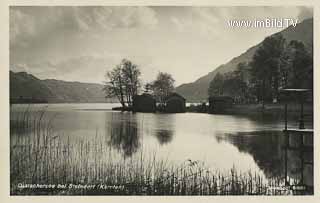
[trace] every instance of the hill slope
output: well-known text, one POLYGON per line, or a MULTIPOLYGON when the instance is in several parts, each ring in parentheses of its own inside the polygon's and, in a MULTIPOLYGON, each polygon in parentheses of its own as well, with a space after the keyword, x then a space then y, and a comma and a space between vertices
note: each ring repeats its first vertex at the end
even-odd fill
POLYGON ((44 100, 50 103, 72 102, 76 103, 97 102, 106 102, 105 95, 103 91, 103 85, 91 83, 69 82, 58 80, 49 79, 45 80, 41 80, 32 75, 25 72, 19 72, 17 73, 10 71, 10 99, 27 98, 32 98, 38 100, 44 100))
MULTIPOLYGON (((211 72, 192 83, 183 84, 177 87, 176 90, 179 94, 183 95, 189 102, 197 102, 202 101, 207 99, 207 90, 210 82, 218 72, 223 73, 234 71, 236 68, 238 63, 243 62, 250 62, 255 52, 260 45, 261 47, 261 42, 259 44, 250 48, 244 53, 234 58, 227 63, 219 66, 211 72)), ((308 50, 313 50, 313 19, 307 19, 300 23, 295 27, 291 26, 287 28, 280 32, 287 41, 296 40, 303 42, 306 46, 308 50)))

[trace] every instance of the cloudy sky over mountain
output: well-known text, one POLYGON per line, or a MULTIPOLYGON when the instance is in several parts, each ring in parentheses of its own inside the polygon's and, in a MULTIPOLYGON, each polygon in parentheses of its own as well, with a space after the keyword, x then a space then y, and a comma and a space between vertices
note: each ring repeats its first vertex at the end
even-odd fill
POLYGON ((193 81, 201 76, 206 74, 221 64, 244 52, 250 47, 260 42, 267 36, 283 28, 228 28, 228 20, 242 19, 289 18, 295 18, 300 22, 305 19, 312 17, 312 9, 303 7, 10 7, 10 70, 17 71, 26 71, 40 78, 53 78, 71 81, 92 82, 101 83, 104 79, 104 73, 120 62, 123 57, 129 59, 138 65, 141 69, 144 82, 153 80, 159 71, 170 72, 176 80, 176 85, 193 81))

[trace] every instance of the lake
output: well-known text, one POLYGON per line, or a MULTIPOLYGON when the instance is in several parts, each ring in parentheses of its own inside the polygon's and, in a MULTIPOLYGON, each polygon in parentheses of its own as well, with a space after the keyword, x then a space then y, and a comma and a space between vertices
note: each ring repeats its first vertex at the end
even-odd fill
MULTIPOLYGON (((281 148, 283 136, 282 131, 284 127, 283 121, 271 119, 259 119, 242 116, 228 115, 219 115, 195 113, 166 114, 158 113, 135 113, 112 111, 112 107, 118 106, 118 104, 32 104, 29 108, 31 115, 39 114, 39 110, 45 110, 45 119, 52 119, 51 123, 54 134, 67 140, 75 145, 79 141, 88 141, 98 139, 102 147, 112 150, 114 160, 138 158, 142 150, 147 157, 155 154, 158 158, 177 165, 184 163, 188 160, 197 161, 214 170, 227 171, 234 167, 241 171, 252 171, 258 173, 267 178, 281 175, 283 171, 283 152, 281 148)), ((27 109, 29 105, 19 104, 11 105, 11 124, 16 121, 21 113, 27 109)), ((17 133, 12 129, 11 136, 12 143, 16 138, 17 133)), ((289 126, 293 127, 297 126, 297 121, 290 121, 289 126)))

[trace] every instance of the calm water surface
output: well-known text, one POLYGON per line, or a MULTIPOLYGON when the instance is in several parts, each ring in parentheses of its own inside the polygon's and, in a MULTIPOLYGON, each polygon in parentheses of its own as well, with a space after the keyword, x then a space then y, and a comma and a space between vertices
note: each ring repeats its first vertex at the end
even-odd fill
MULTIPOLYGON (((141 149, 148 154, 156 153, 158 157, 162 158, 174 163, 180 164, 189 159, 204 162, 208 167, 221 170, 228 170, 234 166, 241 171, 253 170, 263 174, 267 177, 281 174, 282 153, 281 146, 282 135, 281 131, 284 125, 282 121, 255 119, 245 117, 229 115, 215 115, 195 113, 169 114, 134 113, 111 111, 111 108, 119 104, 33 104, 30 108, 33 112, 46 108, 46 118, 54 118, 52 124, 55 133, 60 136, 69 136, 71 140, 91 140, 98 136, 107 141, 109 147, 115 150, 119 157, 129 158, 136 156, 141 149)), ((16 119, 18 114, 26 109, 28 105, 13 105, 11 108, 11 123, 16 119)), ((297 124, 294 122, 289 123, 293 126, 297 124)), ((14 132, 10 136, 15 137, 14 132)))

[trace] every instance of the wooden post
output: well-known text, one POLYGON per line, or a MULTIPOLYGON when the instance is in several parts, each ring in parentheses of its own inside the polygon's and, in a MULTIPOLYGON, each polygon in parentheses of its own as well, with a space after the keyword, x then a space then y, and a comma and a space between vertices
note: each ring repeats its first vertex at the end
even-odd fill
POLYGON ((301 98, 300 99, 301 104, 299 105, 301 105, 300 110, 300 116, 299 127, 300 129, 304 129, 305 128, 304 125, 304 114, 303 116, 304 112, 303 95, 300 95, 301 98))
MULTIPOLYGON (((300 184, 303 184, 304 180, 304 150, 303 137, 303 133, 301 133, 300 136, 300 145, 299 143, 300 153, 301 169, 301 179, 300 184)), ((304 97, 303 99, 304 94, 302 92, 302 94, 298 96, 300 96, 300 116, 299 125, 299 129, 303 129, 305 128, 304 125, 304 108, 303 103, 304 97)))
MULTIPOLYGON (((284 148, 285 158, 284 157, 285 161, 284 159, 285 163, 285 185, 288 186, 289 184, 287 178, 287 160, 288 162, 287 158, 288 159, 287 155, 288 157, 287 152, 289 143, 289 139, 288 135, 289 136, 287 131, 285 131, 284 135, 285 137, 285 141, 284 139, 285 144, 284 148)), ((287 105, 289 104, 285 103, 285 130, 287 130, 287 105)))

